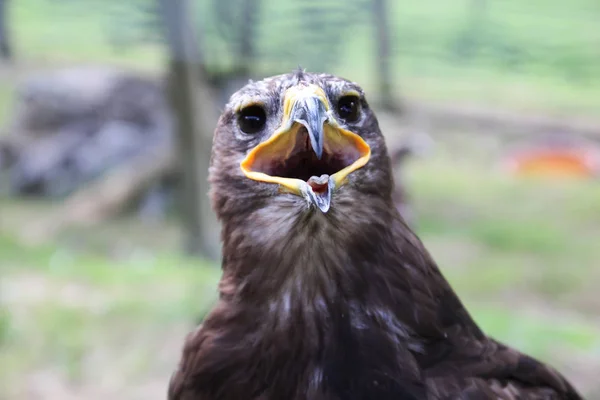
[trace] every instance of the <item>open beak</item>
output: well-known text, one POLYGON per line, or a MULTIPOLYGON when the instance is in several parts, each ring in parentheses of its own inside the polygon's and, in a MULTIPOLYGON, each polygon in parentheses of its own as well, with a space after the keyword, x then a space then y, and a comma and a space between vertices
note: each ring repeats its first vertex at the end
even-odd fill
POLYGON ((287 90, 285 95, 282 123, 269 139, 261 143, 251 150, 241 164, 241 169, 248 178, 259 181, 279 184, 282 190, 305 197, 308 201, 316 206, 324 213, 329 209, 333 190, 344 184, 348 175, 366 164, 370 157, 370 147, 360 136, 341 127, 335 119, 325 93, 320 87, 311 84, 307 86, 295 86, 287 90))

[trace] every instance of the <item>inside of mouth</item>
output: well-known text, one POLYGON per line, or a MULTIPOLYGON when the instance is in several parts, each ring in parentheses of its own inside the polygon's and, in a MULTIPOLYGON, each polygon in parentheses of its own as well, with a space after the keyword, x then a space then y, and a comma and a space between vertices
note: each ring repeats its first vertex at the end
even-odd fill
POLYGON ((327 192, 329 188, 329 174, 324 174, 320 177, 313 176, 306 181, 310 187, 315 194, 323 194, 327 192))
POLYGON ((289 144, 291 150, 284 152, 268 152, 266 148, 261 153, 257 154, 251 170, 273 176, 303 180, 308 182, 311 177, 320 177, 324 175, 332 175, 351 165, 361 157, 359 150, 349 142, 342 140, 330 140, 326 138, 321 159, 317 157, 312 147, 307 131, 304 126, 300 126, 294 138, 294 143, 289 144))

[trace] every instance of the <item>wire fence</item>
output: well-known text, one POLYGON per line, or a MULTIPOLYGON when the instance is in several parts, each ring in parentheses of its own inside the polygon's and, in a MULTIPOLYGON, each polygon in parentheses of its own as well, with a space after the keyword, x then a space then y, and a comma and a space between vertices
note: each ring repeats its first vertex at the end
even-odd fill
MULTIPOLYGON (((188 2, 189 16, 195 31, 193 39, 204 75, 217 90, 220 105, 247 80, 287 72, 301 65, 308 70, 335 73, 357 81, 370 92, 370 98, 385 101, 392 97, 456 104, 479 105, 489 110, 500 108, 524 114, 548 114, 557 118, 595 117, 600 104, 600 28, 600 4, 597 0, 547 1, 495 0, 428 0, 405 2, 386 0, 172 0, 188 2)), ((10 52, 16 59, 29 60, 38 67, 40 60, 62 63, 85 62, 105 63, 114 61, 159 72, 166 71, 168 53, 164 30, 165 11, 160 0, 3 0, 10 52)))
MULTIPOLYGON (((424 0, 417 2, 388 2, 386 6, 390 29, 392 69, 399 72, 412 66, 426 64, 429 71, 440 71, 457 68, 525 75, 529 74, 562 80, 575 85, 600 81, 600 3, 593 0, 577 0, 566 2, 556 0, 523 2, 518 0, 424 0)), ((198 42, 207 67, 215 71, 228 71, 243 68, 259 74, 273 73, 291 69, 300 64, 311 70, 331 70, 364 66, 377 55, 376 19, 372 17, 373 0, 192 0, 193 18, 198 28, 198 42)), ((141 46, 160 45, 162 41, 161 20, 157 0, 110 1, 88 0, 13 0, 9 7, 20 9, 8 14, 23 19, 36 16, 36 11, 46 17, 49 24, 55 21, 55 34, 37 39, 38 47, 45 42, 47 51, 74 43, 103 41, 115 51, 124 52, 141 46), (61 20, 76 19, 67 24, 76 28, 78 24, 89 27, 75 33, 59 27, 61 20)), ((27 46, 26 37, 37 34, 33 20, 29 26, 19 27, 13 38, 17 54, 20 42, 27 46)), ((369 74, 369 68, 357 74, 369 74)))
MULTIPOLYGON (((600 31, 597 24, 600 19, 600 2, 585 0, 568 2, 550 1, 524 2, 516 0, 427 0, 416 2, 387 2, 392 50, 392 64, 397 67, 408 64, 426 63, 438 70, 457 67, 520 74, 535 74, 564 80, 573 84, 586 84, 600 79, 600 31)), ((374 2, 367 0, 342 1, 338 0, 285 0, 281 1, 247 0, 206 0, 194 2, 196 21, 207 66, 223 71, 243 64, 256 71, 271 72, 292 68, 300 64, 314 70, 336 69, 355 58, 373 58, 377 39, 372 12, 374 2)), ((160 18, 152 1, 139 0, 121 4, 102 3, 105 10, 112 15, 106 27, 115 46, 134 46, 159 39, 157 26, 160 18)))

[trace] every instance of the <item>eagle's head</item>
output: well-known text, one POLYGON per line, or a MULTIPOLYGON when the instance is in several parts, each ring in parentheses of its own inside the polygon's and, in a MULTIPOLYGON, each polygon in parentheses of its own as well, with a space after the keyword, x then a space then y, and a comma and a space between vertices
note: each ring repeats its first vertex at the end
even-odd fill
POLYGON ((232 96, 221 117, 215 133, 210 176, 214 209, 220 218, 230 215, 242 215, 266 208, 275 213, 281 209, 303 216, 312 215, 316 218, 353 211, 359 213, 369 206, 365 201, 368 197, 390 199, 392 187, 391 168, 384 141, 375 116, 369 107, 362 88, 353 82, 326 74, 315 74, 299 71, 248 84, 232 96))

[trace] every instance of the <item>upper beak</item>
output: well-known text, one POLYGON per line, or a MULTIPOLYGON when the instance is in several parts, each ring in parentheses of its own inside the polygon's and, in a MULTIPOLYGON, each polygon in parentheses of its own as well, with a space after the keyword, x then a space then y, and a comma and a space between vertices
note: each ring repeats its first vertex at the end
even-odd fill
POLYGON ((317 206, 323 213, 328 211, 333 190, 343 184, 349 174, 365 165, 370 157, 370 147, 360 136, 341 127, 334 117, 327 97, 322 89, 315 85, 291 87, 284 96, 282 124, 269 138, 252 149, 240 165, 242 170, 247 177, 254 180, 279 184, 283 190, 305 197, 309 202, 317 206))
POLYGON ((289 118, 293 121, 304 125, 307 129, 312 148, 318 159, 322 159, 324 142, 324 122, 328 120, 328 114, 326 104, 319 96, 311 95, 301 97, 293 104, 291 114, 289 118))

